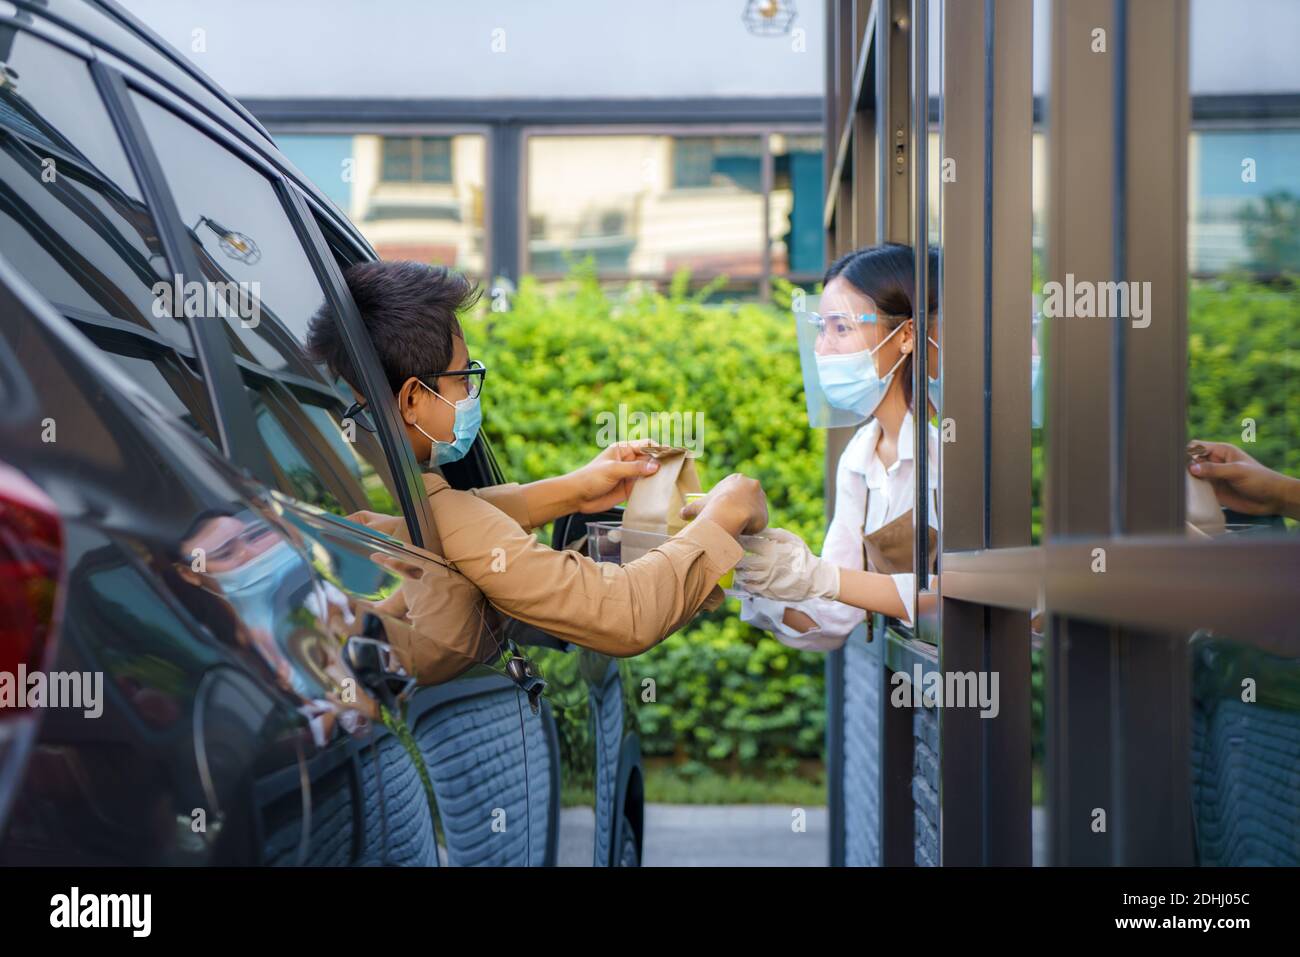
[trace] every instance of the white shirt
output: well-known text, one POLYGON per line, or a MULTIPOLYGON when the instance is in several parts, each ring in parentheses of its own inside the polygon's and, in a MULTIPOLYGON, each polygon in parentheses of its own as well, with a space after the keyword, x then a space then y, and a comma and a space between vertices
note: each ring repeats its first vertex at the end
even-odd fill
MULTIPOLYGON (((886 468, 877 451, 882 428, 874 417, 862 426, 844 449, 837 467, 835 511, 820 552, 822 558, 846 569, 864 570, 863 537, 914 509, 914 430, 911 412, 904 417, 899 433, 897 462, 886 468)), ((854 628, 865 620, 866 611, 849 605, 821 598, 789 603, 753 596, 741 597, 741 620, 771 633, 784 644, 798 649, 830 651, 841 647, 854 628), (813 629, 802 633, 782 621, 787 606, 802 611, 817 624, 813 629)), ((938 432, 934 425, 929 425, 929 525, 938 528, 937 488, 938 432)), ((910 625, 913 617, 915 575, 910 573, 892 575, 910 625)))

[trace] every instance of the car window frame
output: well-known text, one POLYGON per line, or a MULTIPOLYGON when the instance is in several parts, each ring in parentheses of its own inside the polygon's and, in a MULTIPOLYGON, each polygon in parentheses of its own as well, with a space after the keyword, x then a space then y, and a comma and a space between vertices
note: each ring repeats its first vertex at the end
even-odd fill
MULTIPOLYGON (((182 320, 190 341, 184 345, 152 329, 119 320, 105 313, 92 312, 46 299, 52 310, 74 326, 91 341, 95 348, 107 355, 144 359, 151 362, 161 358, 178 368, 187 369, 194 374, 197 388, 207 391, 193 328, 182 320), (104 340, 116 340, 123 348, 109 347, 104 340)), ((105 78, 96 73, 96 48, 80 36, 65 32, 61 27, 37 17, 27 21, 0 14, 0 25, 33 39, 74 58, 85 66, 87 77, 99 100, 87 104, 90 109, 99 108, 109 123, 131 171, 146 211, 155 226, 159 226, 156 210, 152 207, 129 141, 124 134, 103 87, 105 78)), ((220 441, 219 418, 211 393, 207 392, 207 406, 192 410, 200 420, 198 438, 216 443, 220 441)), ((169 272, 174 274, 175 261, 163 250, 169 272)))
MULTIPOLYGON (((366 391, 381 394, 387 382, 336 260, 309 209, 303 188, 263 154, 212 121, 193 104, 136 76, 130 76, 101 60, 92 61, 92 71, 134 168, 138 162, 148 175, 136 173, 163 240, 173 274, 203 282, 203 272, 188 237, 154 145, 130 98, 134 95, 145 97, 212 140, 269 182, 324 295, 338 316, 348 351, 366 391)), ((222 425, 223 440, 237 433, 241 440, 223 448, 228 459, 248 469, 270 489, 276 486, 269 453, 256 426, 252 405, 244 391, 244 372, 263 373, 263 368, 235 354, 220 324, 189 323, 203 372, 208 379, 215 414, 222 425), (199 346, 200 333, 207 341, 199 346)), ((378 434, 397 493, 397 501, 414 546, 437 540, 418 464, 398 420, 395 407, 380 409, 378 434)))
MULTIPOLYGON (((138 89, 126 76, 96 57, 89 62, 91 75, 139 185, 146 206, 152 216, 171 275, 184 283, 191 281, 203 282, 203 272, 182 222, 158 158, 131 96, 134 91, 148 96, 150 91, 138 89)), ((272 476, 268 457, 256 432, 252 408, 242 393, 242 378, 226 339, 224 328, 214 323, 192 321, 185 317, 218 428, 218 444, 223 454, 268 485, 272 476)))

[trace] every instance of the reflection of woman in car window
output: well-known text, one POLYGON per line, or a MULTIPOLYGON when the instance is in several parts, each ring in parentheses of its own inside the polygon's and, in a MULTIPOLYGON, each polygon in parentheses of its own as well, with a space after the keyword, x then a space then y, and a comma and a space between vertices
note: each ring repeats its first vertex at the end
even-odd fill
MULTIPOLYGON (((403 588, 408 628, 390 628, 388 637, 407 671, 424 683, 438 678, 428 672, 446 643, 472 648, 487 604, 511 617, 583 646, 621 657, 642 652, 688 622, 710 597, 722 600, 716 583, 741 557, 737 536, 766 525, 766 504, 757 483, 736 475, 718 484, 697 520, 662 546, 626 566, 600 565, 573 550, 557 551, 542 545, 529 531, 572 512, 599 513, 626 499, 637 477, 656 471, 656 462, 629 442, 607 448, 586 466, 568 474, 523 485, 512 484, 467 491, 452 489, 439 468, 463 457, 475 441, 481 416, 479 401, 488 370, 472 360, 457 316, 479 296, 473 284, 453 271, 411 262, 377 262, 355 265, 346 272, 347 282, 387 377, 390 394, 417 458, 428 466, 424 479, 437 539, 424 546, 447 559, 450 566, 432 568, 403 588)), ((352 386, 358 402, 348 414, 363 430, 375 428, 349 354, 328 304, 313 317, 308 334, 309 352, 352 386)), ((407 535, 403 520, 362 512, 353 518, 401 539, 407 535)))

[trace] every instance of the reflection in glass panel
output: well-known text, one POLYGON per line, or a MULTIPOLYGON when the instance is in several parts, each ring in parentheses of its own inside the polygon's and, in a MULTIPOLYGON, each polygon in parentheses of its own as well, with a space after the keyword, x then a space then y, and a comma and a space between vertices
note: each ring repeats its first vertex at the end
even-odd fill
POLYGON ((592 136, 532 136, 528 142, 528 271, 544 275, 566 274, 572 263, 589 259, 603 276, 663 278, 687 268, 696 276, 759 277, 763 270, 763 243, 762 138, 647 135, 596 135, 592 136))
POLYGON ((84 62, 27 33, 0 27, 0 39, 5 39, 5 80, 0 85, 0 253, 59 309, 85 319, 129 324, 144 336, 158 336, 185 351, 191 346, 187 328, 164 311, 156 316, 153 286, 170 278, 154 224, 84 62))
MULTIPOLYGON (((1206 120, 1195 96, 1188 159, 1188 362, 1187 439, 1202 443, 1188 454, 1210 464, 1254 460, 1267 469, 1266 480, 1252 489, 1221 480, 1212 484, 1188 477, 1187 518, 1209 534, 1283 528, 1300 516, 1300 507, 1287 507, 1282 491, 1300 480, 1300 240, 1300 137, 1293 108, 1277 104, 1276 90, 1296 91, 1294 75, 1279 74, 1271 59, 1248 60, 1232 75, 1239 96, 1214 98, 1215 118, 1206 120)), ((1269 49, 1286 25, 1271 18, 1233 18, 1235 36, 1216 25, 1212 8, 1192 7, 1192 78, 1208 74, 1242 48, 1244 30, 1247 48, 1269 49)))
POLYGON ((486 270, 484 196, 486 169, 486 138, 480 134, 402 135, 284 133, 275 137, 282 151, 323 192, 343 210, 384 259, 411 260, 454 267, 472 275, 483 276, 486 270))
POLYGON ((1300 658, 1278 656, 1244 643, 1203 632, 1195 634, 1190 643, 1192 686, 1191 717, 1191 794, 1197 863, 1206 866, 1300 866, 1300 658))
MULTIPOLYGON (((928 293, 929 307, 926 311, 926 338, 923 343, 918 339, 917 348, 925 348, 927 380, 926 398, 917 397, 914 404, 917 409, 924 409, 931 431, 940 427, 941 383, 941 316, 938 308, 942 286, 943 212, 941 197, 944 171, 942 138, 943 116, 946 106, 944 92, 944 9, 940 0, 928 0, 926 13, 928 30, 927 43, 926 160, 925 179, 927 254, 933 262, 928 270, 930 287, 928 293)), ((934 590, 937 586, 930 572, 937 571, 938 555, 930 554, 927 568, 917 567, 918 607, 924 615, 928 603, 920 602, 920 593, 934 590)), ((922 495, 917 504, 925 511, 924 520, 938 529, 940 520, 934 499, 922 495)), ((937 476, 940 466, 936 448, 930 450, 926 468, 931 476, 937 476)), ((931 640, 934 636, 919 615, 918 633, 931 640)))
POLYGON ((797 281, 814 282, 820 277, 825 265, 824 238, 822 211, 824 201, 822 143, 822 135, 794 135, 777 133, 770 136, 769 143, 773 159, 773 184, 769 199, 769 232, 771 272, 797 281))
MULTIPOLYGON (((1048 328, 1042 317, 1043 287, 1047 261, 1047 177, 1048 169, 1046 117, 1050 71, 1050 0, 1033 0, 1033 109, 1035 113, 1031 143, 1032 265, 1031 291, 1032 315, 1031 338, 1028 349, 1031 372, 1031 544, 1042 543, 1043 517, 1043 482, 1046 440, 1044 427, 1046 410, 1048 328)), ((1041 682, 1035 685, 1035 714, 1041 713, 1041 682)), ((1035 737, 1035 756, 1041 756, 1041 741, 1035 737)))
POLYGON ((161 164, 182 219, 190 233, 207 281, 228 286, 221 308, 244 356, 269 369, 282 369, 290 359, 285 342, 304 339, 308 321, 324 299, 310 263, 270 182, 211 138, 153 101, 137 95, 135 101, 161 164))

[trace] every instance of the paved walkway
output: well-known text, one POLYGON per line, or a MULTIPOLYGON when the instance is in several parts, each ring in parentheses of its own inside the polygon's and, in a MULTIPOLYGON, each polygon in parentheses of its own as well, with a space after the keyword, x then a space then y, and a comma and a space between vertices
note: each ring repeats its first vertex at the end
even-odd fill
POLYGON ((790 805, 724 805, 648 805, 644 854, 644 866, 825 866, 827 862, 827 811, 825 807, 806 808, 806 830, 797 833, 792 827, 794 819, 790 805))
MULTIPOLYGON (((827 865, 828 821, 826 807, 807 807, 806 832, 799 833, 792 830, 792 809, 785 805, 675 805, 653 804, 646 807, 647 822, 644 855, 644 866, 758 866, 815 867, 827 865)), ((576 807, 562 811, 558 863, 562 866, 591 866, 594 817, 590 808, 576 807)), ((1045 820, 1041 808, 1033 808, 1034 865, 1044 864, 1045 820)))

